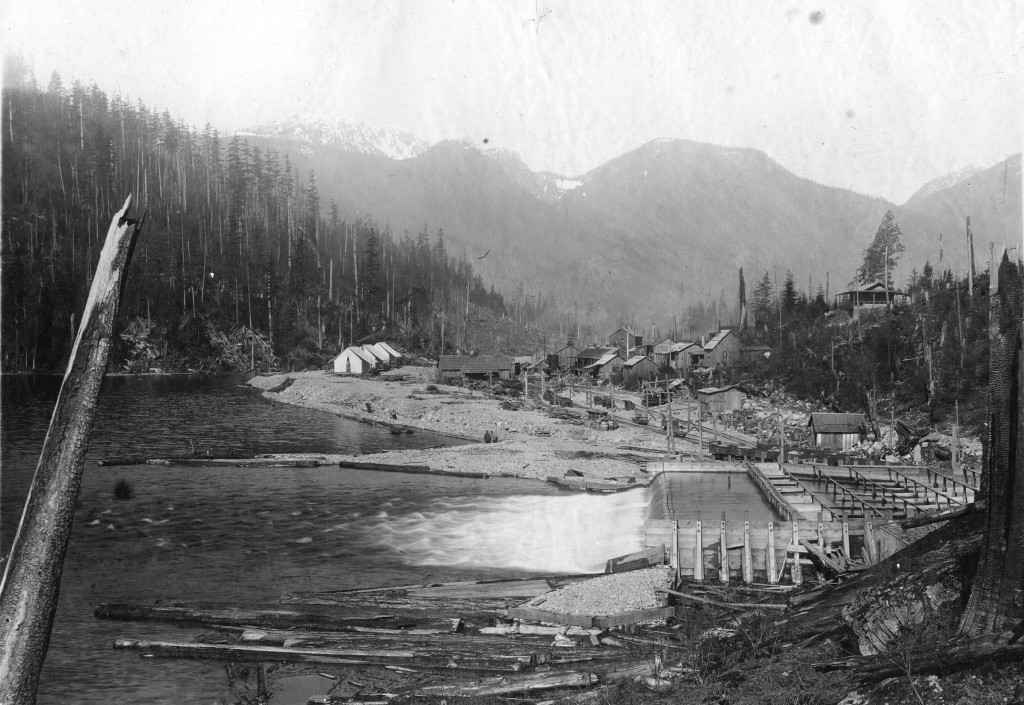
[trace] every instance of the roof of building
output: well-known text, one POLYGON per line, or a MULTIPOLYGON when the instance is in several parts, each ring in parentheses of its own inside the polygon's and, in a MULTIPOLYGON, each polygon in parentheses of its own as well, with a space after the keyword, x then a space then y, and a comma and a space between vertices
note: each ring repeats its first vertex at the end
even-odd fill
POLYGON ((690 347, 700 347, 697 343, 691 342, 677 342, 672 345, 670 352, 675 353, 685 350, 690 347))
POLYGON ((634 355, 624 362, 625 367, 631 367, 645 360, 649 361, 653 366, 655 363, 647 357, 643 355, 634 355))
POLYGON ((459 371, 469 373, 485 373, 511 370, 513 366, 513 358, 505 356, 480 356, 458 355, 441 355, 438 364, 439 369, 443 371, 459 371))
POLYGON ((727 385, 725 386, 716 388, 714 387, 710 387, 697 390, 698 394, 712 395, 726 392, 735 389, 738 391, 743 392, 744 390, 737 385, 727 385))
POLYGON ((377 345, 393 356, 400 358, 404 356, 394 348, 384 341, 380 341, 377 345))
POLYGON ((670 337, 666 337, 653 345, 653 352, 660 354, 670 353, 675 343, 670 337))
MULTIPOLYGON (((880 281, 876 281, 841 293, 836 296, 841 296, 845 294, 872 293, 877 292, 885 292, 887 287, 880 281)), ((888 289, 890 293, 897 295, 906 295, 901 291, 894 287, 888 289)))
POLYGON ((616 350, 606 353, 594 363, 588 365, 583 369, 588 369, 601 367, 607 364, 617 357, 621 358, 616 350))
POLYGON ((732 331, 723 329, 719 331, 716 335, 703 346, 705 350, 712 350, 729 335, 732 334, 732 331))
POLYGON ((581 350, 574 356, 579 359, 591 359, 595 360, 599 359, 614 349, 603 346, 601 347, 592 347, 581 350))
POLYGON ((808 424, 813 427, 816 433, 838 433, 842 434, 865 433, 867 429, 866 417, 862 414, 850 413, 838 413, 812 412, 808 424))
POLYGON ((572 343, 568 343, 562 348, 555 352, 554 354, 559 354, 566 350, 571 350, 575 352, 579 352, 580 348, 572 343))

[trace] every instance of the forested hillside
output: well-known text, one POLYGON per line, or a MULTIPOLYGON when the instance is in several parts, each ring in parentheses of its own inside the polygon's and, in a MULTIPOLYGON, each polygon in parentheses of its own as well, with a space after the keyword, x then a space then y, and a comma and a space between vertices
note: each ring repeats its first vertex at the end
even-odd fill
POLYGON ((114 356, 127 369, 171 368, 244 369, 251 363, 320 364, 341 346, 374 335, 436 350, 444 334, 446 348, 467 343, 468 322, 508 318, 522 329, 544 302, 522 295, 506 309, 504 297, 487 286, 466 259, 449 256, 443 231, 395 234, 368 214, 354 221, 340 218, 334 203, 321 203, 315 172, 298 173, 288 155, 257 147, 238 137, 224 138, 210 124, 199 130, 122 97, 76 82, 66 87, 55 74, 43 90, 16 59, 7 60, 2 121, 3 156, 3 314, 2 358, 5 371, 58 369, 66 358, 110 219, 130 193, 146 220, 127 279, 120 323, 122 347, 114 356))

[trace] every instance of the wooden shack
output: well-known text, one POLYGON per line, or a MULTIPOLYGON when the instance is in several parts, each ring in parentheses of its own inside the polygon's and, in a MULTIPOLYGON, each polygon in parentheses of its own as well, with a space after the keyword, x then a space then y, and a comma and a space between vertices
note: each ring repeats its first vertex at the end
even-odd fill
POLYGON ((670 362, 673 367, 678 370, 684 370, 699 364, 703 359, 704 353, 703 349, 699 344, 690 342, 678 342, 673 345, 670 352, 670 362))
POLYGON ((697 396, 701 415, 710 412, 714 414, 741 409, 746 393, 734 384, 718 388, 710 387, 697 390, 697 396))
POLYGON ((812 412, 808 424, 811 429, 812 445, 816 447, 832 449, 847 450, 867 437, 867 422, 864 414, 812 412))
POLYGON ((909 295, 893 287, 888 287, 880 281, 876 281, 857 288, 837 294, 834 299, 835 309, 855 310, 862 309, 883 308, 891 304, 905 303, 909 301, 909 295))
POLYGON ((549 369, 567 369, 572 366, 576 359, 580 349, 573 344, 572 340, 569 340, 566 346, 554 353, 547 355, 547 361, 549 369))
POLYGON ((669 363, 670 365, 672 348, 676 343, 669 336, 655 343, 653 346, 648 346, 649 351, 648 355, 655 363, 659 368, 669 363))
POLYGON ((607 354, 616 352, 615 348, 603 347, 591 347, 579 351, 576 355, 571 366, 573 369, 582 370, 595 363, 607 354))
POLYGON ((440 383, 457 382, 472 380, 487 380, 508 379, 512 377, 514 369, 514 361, 512 357, 500 356, 441 355, 438 363, 436 381, 440 383))
POLYGON ((376 359, 361 348, 355 347, 348 347, 334 359, 333 364, 335 374, 369 374, 376 364, 376 359))
POLYGON ((624 374, 629 374, 639 380, 646 380, 654 378, 657 374, 659 370, 658 366, 651 358, 640 355, 636 355, 627 360, 623 364, 624 374))
POLYGON ((616 350, 606 353, 595 362, 583 368, 584 372, 588 373, 593 377, 599 379, 610 379, 617 371, 622 370, 625 362, 616 350))
POLYGON ((642 345, 642 336, 636 334, 629 325, 624 325, 610 334, 608 338, 608 345, 617 349, 624 350, 627 355, 631 355, 632 351, 638 346, 642 345))
POLYGON ((715 368, 722 366, 727 366, 738 363, 740 359, 740 342, 732 330, 722 329, 703 345, 704 353, 704 358, 701 364, 706 367, 715 368))

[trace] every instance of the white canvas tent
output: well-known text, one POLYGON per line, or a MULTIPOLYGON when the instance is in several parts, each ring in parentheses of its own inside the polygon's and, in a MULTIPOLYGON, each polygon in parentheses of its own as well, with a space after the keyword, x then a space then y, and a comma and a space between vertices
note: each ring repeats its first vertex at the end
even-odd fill
POLYGON ((337 374, 368 374, 376 364, 375 358, 362 349, 354 347, 348 347, 334 359, 334 372, 337 374))

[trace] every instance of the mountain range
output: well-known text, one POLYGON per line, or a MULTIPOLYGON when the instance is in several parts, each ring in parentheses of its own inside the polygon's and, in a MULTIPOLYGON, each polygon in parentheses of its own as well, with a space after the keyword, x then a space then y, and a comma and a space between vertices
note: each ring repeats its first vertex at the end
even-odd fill
POLYGON ((979 267, 988 266, 988 242, 1000 243, 1021 228, 1021 155, 987 168, 972 167, 928 182, 903 204, 816 183, 792 173, 760 151, 679 140, 654 140, 576 177, 532 171, 516 153, 466 141, 444 141, 431 145, 413 136, 325 119, 312 121, 297 119, 246 130, 250 143, 289 154, 300 173, 315 169, 322 203, 336 202, 342 218, 372 217, 395 234, 443 231, 450 252, 464 252, 484 278, 506 293, 518 289, 558 296, 564 310, 588 311, 593 320, 664 321, 690 305, 724 300, 730 308, 736 305, 739 267, 744 269, 748 295, 766 270, 781 280, 791 270, 800 290, 838 292, 847 288, 886 210, 893 210, 906 246, 897 280, 902 282, 929 259, 935 268, 963 269, 966 258, 965 217, 970 215, 979 267))

